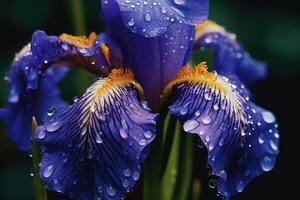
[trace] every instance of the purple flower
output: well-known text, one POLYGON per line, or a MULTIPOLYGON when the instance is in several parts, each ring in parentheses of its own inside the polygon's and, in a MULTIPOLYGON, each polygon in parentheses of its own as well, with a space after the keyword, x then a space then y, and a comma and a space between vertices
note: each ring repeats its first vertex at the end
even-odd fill
POLYGON ((265 73, 264 64, 254 61, 225 30, 214 24, 207 22, 195 28, 195 24, 201 23, 207 18, 208 8, 208 1, 170 1, 104 0, 102 4, 102 16, 107 26, 106 32, 99 35, 92 34, 90 38, 76 37, 64 34, 60 36, 49 36, 38 30, 32 37, 31 47, 17 56, 11 69, 10 93, 7 107, 0 110, 0 117, 8 126, 10 135, 22 149, 30 149, 31 117, 36 116, 40 126, 36 129, 35 139, 42 149, 42 160, 40 164, 40 176, 50 189, 78 199, 119 199, 131 190, 140 177, 141 163, 149 155, 150 145, 156 135, 156 122, 159 114, 152 114, 160 111, 159 105, 171 95, 176 98, 169 106, 169 111, 183 122, 184 132, 197 134, 208 150, 208 162, 217 178, 218 192, 226 198, 242 191, 253 178, 273 168, 279 151, 278 146, 279 138, 275 116, 270 112, 254 104, 245 85, 263 77, 265 73), (57 84, 64 74, 66 68, 76 66, 87 70, 99 77, 73 104, 66 106, 59 98, 57 84), (213 49, 215 58, 213 68, 216 72, 209 72, 204 63, 193 68, 188 65, 194 45, 213 49), (56 111, 47 115, 47 108, 55 105, 56 111), (16 132, 20 127, 24 132, 16 132))

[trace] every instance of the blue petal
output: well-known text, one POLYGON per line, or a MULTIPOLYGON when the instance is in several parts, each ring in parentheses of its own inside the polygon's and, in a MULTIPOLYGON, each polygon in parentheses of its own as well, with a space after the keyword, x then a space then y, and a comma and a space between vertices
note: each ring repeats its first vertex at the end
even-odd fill
POLYGON ((184 78, 172 85, 174 92, 177 97, 177 101, 169 107, 173 114, 184 122, 183 129, 187 132, 197 134, 208 149, 208 162, 212 169, 212 173, 217 177, 218 190, 223 196, 228 197, 242 191, 253 178, 265 172, 269 171, 273 168, 279 151, 278 147, 279 137, 274 115, 270 112, 259 107, 252 103, 249 98, 249 93, 237 78, 231 77, 230 78, 210 73, 204 70, 197 71, 197 69, 187 69, 178 76, 184 78))
POLYGON ((54 69, 48 69, 43 73, 33 61, 33 55, 30 49, 30 46, 26 46, 15 58, 9 73, 9 89, 8 102, 5 108, 1 108, 0 115, 1 121, 5 122, 10 137, 18 146, 19 150, 27 151, 31 149, 31 131, 32 117, 35 116, 39 124, 44 122, 47 111, 50 107, 59 107, 66 104, 61 100, 57 86, 58 82, 63 78, 67 70, 63 67, 59 67, 54 69))
MULTIPOLYGON (((208 15, 208 0, 172 0, 168 1, 162 0, 117 0, 118 6, 112 12, 117 12, 121 11, 122 19, 127 28, 133 32, 148 37, 155 37, 162 34, 166 32, 169 26, 175 22, 181 22, 189 24, 197 24, 201 23, 207 19, 208 15)), ((107 5, 115 3, 111 0, 102 1, 103 12, 106 12, 107 5)), ((107 25, 109 23, 106 21, 107 25)))
POLYGON ((241 80, 247 85, 265 77, 267 73, 266 64, 265 62, 261 62, 254 59, 244 50, 236 40, 234 35, 227 32, 224 29, 209 21, 204 23, 208 25, 198 25, 202 28, 197 28, 196 37, 196 45, 202 48, 209 48, 213 50, 214 56, 212 67, 212 69, 223 75, 234 74, 238 76, 240 80, 241 80))
POLYGON ((139 99, 138 94, 139 86, 134 80, 129 71, 117 70, 113 70, 112 74, 107 78, 96 81, 92 86, 87 89, 85 94, 73 104, 63 109, 58 110, 49 121, 43 126, 38 127, 35 138, 40 145, 43 151, 42 156, 40 176, 47 185, 51 189, 79 199, 119 199, 134 186, 140 175, 140 164, 147 156, 149 145, 155 136, 155 123, 157 115, 151 114, 148 107, 139 99), (137 89, 133 88, 134 85, 137 89))
POLYGON ((175 22, 169 27, 166 33, 158 37, 152 38, 147 38, 131 32, 125 27, 121 20, 120 12, 118 10, 118 5, 110 0, 108 4, 103 3, 103 14, 106 22, 108 31, 120 45, 122 49, 124 64, 125 67, 130 66, 134 71, 137 79, 141 84, 145 92, 145 95, 147 99, 152 106, 157 104, 161 90, 166 83, 175 76, 181 66, 185 65, 189 59, 191 54, 191 50, 193 46, 194 32, 194 27, 183 23, 175 22))
POLYGON ((94 33, 91 38, 77 37, 71 36, 64 34, 59 37, 46 35, 43 31, 37 31, 33 34, 31 43, 24 48, 15 58, 9 73, 9 89, 8 102, 6 107, 1 109, 0 114, 1 121, 4 121, 7 127, 9 136, 17 143, 19 149, 27 151, 31 149, 31 126, 32 116, 36 117, 38 124, 43 124, 47 119, 47 110, 52 107, 58 108, 66 105, 60 98, 58 87, 58 83, 65 75, 68 70, 65 66, 81 66, 95 73, 108 73, 110 69, 109 64, 118 64, 122 62, 121 54, 118 48, 114 42, 108 35, 102 34, 97 37, 94 33), (103 52, 101 45, 106 44, 109 52, 103 52))

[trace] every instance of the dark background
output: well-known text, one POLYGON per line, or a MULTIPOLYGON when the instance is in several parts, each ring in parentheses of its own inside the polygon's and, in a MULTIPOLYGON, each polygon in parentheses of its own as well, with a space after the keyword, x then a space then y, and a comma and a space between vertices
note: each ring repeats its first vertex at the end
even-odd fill
MULTIPOLYGON (((255 84, 252 89, 255 95, 256 103, 272 111, 276 114, 281 137, 280 142, 280 152, 277 163, 273 171, 257 178, 249 185, 243 193, 233 198, 242 200, 253 199, 283 199, 296 198, 299 192, 296 187, 300 169, 298 164, 299 158, 299 136, 299 98, 298 98, 300 74, 300 7, 292 0, 228 0, 224 1, 216 0, 211 0, 210 18, 225 26, 231 32, 236 33, 238 39, 254 58, 267 61, 269 65, 269 77, 255 84)), ((70 0, 6 0, 2 0, 0 6, 0 23, 1 27, 0 36, 0 77, 4 76, 7 71, 15 53, 30 40, 32 32, 40 28, 50 34, 57 35, 63 32, 74 34, 73 18, 70 0)), ((33 195, 31 171, 31 158, 26 154, 17 151, 15 145, 7 138, 3 124, 0 124, 0 200, 33 200, 33 195)), ((104 30, 104 26, 100 18, 98 0, 84 0, 85 21, 88 31, 94 31, 98 33, 104 30)), ((62 84, 63 96, 66 100, 71 100, 73 96, 81 94, 82 88, 76 80, 75 72, 70 74, 62 84)), ((214 191, 207 186, 207 179, 202 179, 203 199, 208 200, 218 199, 214 191)), ((200 157, 204 154, 197 150, 199 157, 195 165, 201 177, 206 177, 206 167, 202 163, 205 159, 200 157)), ((0 78, 0 107, 5 105, 7 89, 6 81, 0 78)), ((50 194, 50 199, 63 199, 54 194, 50 194)))

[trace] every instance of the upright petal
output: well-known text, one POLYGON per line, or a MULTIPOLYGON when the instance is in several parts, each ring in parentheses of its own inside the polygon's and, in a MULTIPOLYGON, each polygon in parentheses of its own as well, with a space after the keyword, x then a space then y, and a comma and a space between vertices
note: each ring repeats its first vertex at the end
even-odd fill
POLYGON ((116 2, 109 0, 111 1, 105 1, 102 4, 103 15, 107 24, 108 31, 115 39, 117 43, 121 46, 124 60, 124 66, 129 66, 133 68, 137 79, 141 84, 145 92, 145 95, 147 99, 154 108, 156 103, 157 104, 161 90, 166 83, 177 73, 180 67, 187 63, 190 57, 193 44, 194 34, 194 27, 183 23, 175 22, 169 27, 165 34, 154 38, 146 38, 137 34, 133 33, 127 29, 121 20, 120 12, 118 10, 118 6, 116 2))
POLYGON ((5 122, 7 127, 9 136, 16 142, 20 150, 31 150, 31 121, 33 116, 36 117, 38 124, 43 124, 47 118, 47 112, 51 107, 58 108, 66 105, 60 98, 58 87, 58 83, 64 76, 68 70, 66 67, 76 66, 83 67, 97 74, 108 74, 113 64, 117 65, 122 62, 120 51, 114 42, 107 34, 101 34, 97 37, 93 32, 89 38, 83 37, 77 37, 65 34, 58 36, 48 36, 44 31, 37 31, 33 34, 31 43, 24 48, 15 58, 12 64, 9 74, 9 88, 8 103, 6 107, 1 109, 0 114, 0 119, 5 122))
POLYGON ((265 77, 267 72, 266 68, 266 63, 258 61, 252 58, 240 45, 236 40, 236 35, 229 33, 222 27, 218 25, 211 21, 207 21, 204 23, 196 26, 196 46, 200 46, 202 48, 209 48, 213 50, 214 56, 212 67, 212 69, 223 75, 234 74, 238 76, 245 84, 248 84, 265 77))
MULTIPOLYGON (((208 15, 208 0, 165 0, 115 0, 118 4, 118 8, 116 8, 114 12, 121 12, 122 19, 127 28, 133 32, 148 37, 155 37, 162 34, 166 32, 169 26, 175 22, 183 22, 189 24, 195 25, 203 22, 207 19, 208 15)), ((104 4, 109 4, 112 0, 106 0, 101 2, 104 4)))
POLYGON ((86 90, 85 94, 72 105, 57 111, 44 126, 38 127, 35 138, 40 145, 43 151, 42 156, 40 176, 47 185, 51 189, 79 199, 119 199, 134 186, 140 175, 140 162, 146 158, 149 149, 149 145, 154 138, 156 129, 155 124, 157 115, 150 113, 149 109, 144 102, 140 100, 139 96, 142 92, 140 86, 134 79, 133 74, 130 70, 114 69, 108 78, 98 80, 90 87, 86 90))
POLYGON ((242 192, 246 185, 255 177, 265 172, 269 171, 273 168, 279 151, 278 148, 279 137, 274 115, 270 112, 257 106, 250 101, 248 92, 238 79, 234 77, 229 78, 208 72, 204 64, 200 64, 197 68, 183 68, 175 79, 167 87, 165 93, 170 92, 172 88, 177 98, 176 102, 169 107, 173 114, 184 122, 183 128, 186 132, 197 134, 208 149, 208 162, 212 169, 212 174, 217 176, 218 191, 227 198, 239 192, 242 192))

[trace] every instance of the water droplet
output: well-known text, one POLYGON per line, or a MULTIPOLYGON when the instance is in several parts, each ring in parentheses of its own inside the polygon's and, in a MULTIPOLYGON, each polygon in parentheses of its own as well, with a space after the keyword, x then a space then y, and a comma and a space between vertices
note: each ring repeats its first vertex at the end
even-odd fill
POLYGON ((184 0, 174 0, 174 3, 178 5, 185 5, 186 1, 184 0))
POLYGON ((62 44, 62 49, 66 51, 68 50, 68 45, 66 44, 62 44))
POLYGON ((187 102, 184 106, 180 108, 180 114, 183 115, 187 114, 188 110, 188 106, 192 103, 191 102, 187 102))
POLYGON ((202 123, 206 124, 206 125, 211 123, 212 120, 210 116, 209 115, 205 116, 202 120, 202 123))
POLYGON ((261 126, 261 122, 257 122, 257 126, 261 126))
POLYGON ((150 138, 152 137, 153 133, 150 131, 145 131, 144 133, 144 137, 149 139, 150 138))
POLYGON ((77 96, 76 95, 73 99, 73 102, 76 103, 78 101, 79 97, 77 96))
POLYGON ((208 134, 205 138, 206 142, 209 142, 210 140, 210 136, 208 134))
POLYGON ((271 148, 275 151, 278 151, 278 145, 272 140, 270 140, 270 144, 271 148))
POLYGON ((132 177, 136 182, 139 178, 140 174, 140 173, 136 171, 137 172, 133 172, 132 177))
POLYGON ((273 167, 274 166, 274 162, 273 161, 270 157, 266 156, 261 160, 261 168, 266 172, 270 171, 273 167))
POLYGON ((250 170, 246 170, 244 174, 246 175, 244 176, 249 176, 250 174, 250 170))
POLYGON ((280 136, 279 135, 276 131, 274 134, 275 139, 276 137, 278 140, 280 136))
POLYGON ((213 39, 211 35, 207 35, 204 40, 204 42, 208 44, 212 42, 213 40, 213 39))
POLYGON ((37 132, 37 138, 40 139, 44 139, 46 135, 45 132, 45 130, 41 129, 37 132))
POLYGON ((31 172, 30 175, 32 178, 34 175, 34 173, 31 172))
POLYGON ((121 137, 124 139, 125 139, 129 136, 128 135, 125 129, 124 128, 120 128, 119 132, 121 137))
POLYGON ((123 172, 124 176, 129 177, 131 176, 131 170, 128 168, 124 169, 123 172))
POLYGON ((44 60, 44 64, 48 64, 48 60, 44 60))
POLYGON ((135 23, 135 22, 134 18, 132 18, 128 21, 127 25, 128 23, 128 26, 132 27, 135 23))
POLYGON ((256 110, 253 108, 251 109, 254 114, 256 113, 256 110))
POLYGON ((122 119, 121 122, 121 124, 124 129, 128 129, 128 126, 125 119, 122 119))
POLYGON ((128 179, 124 179, 122 182, 122 186, 125 188, 129 186, 130 185, 130 181, 128 179))
POLYGON ((213 99, 213 97, 212 93, 205 93, 204 98, 209 101, 213 99))
POLYGON ((56 108, 55 107, 51 107, 47 112, 47 115, 50 117, 54 115, 56 111, 56 108))
POLYGON ((100 144, 104 142, 103 141, 99 133, 97 133, 96 136, 96 143, 100 144))
POLYGON ((216 188, 216 180, 214 179, 209 179, 208 183, 209 187, 213 189, 214 188, 216 188))
POLYGON ((55 122, 51 123, 47 125, 46 126, 46 130, 49 132, 54 132, 60 128, 63 124, 62 122, 55 122))
POLYGON ((261 134, 258 138, 258 140, 259 144, 263 144, 264 142, 263 134, 262 136, 261 134))
POLYGON ((242 192, 245 186, 243 181, 239 181, 236 186, 237 193, 238 192, 242 192))
POLYGON ((112 197, 116 195, 116 189, 114 187, 110 186, 109 185, 106 189, 107 194, 112 197))
POLYGON ((199 124, 200 123, 195 120, 188 120, 184 123, 183 127, 184 131, 188 132, 196 128, 196 126, 197 128, 199 124))
POLYGON ((197 148, 198 147, 202 149, 204 146, 204 145, 201 140, 198 140, 197 144, 197 148))
POLYGON ((145 16, 145 20, 149 22, 149 21, 153 20, 152 19, 149 13, 146 13, 145 16))
POLYGON ((142 146, 146 145, 146 140, 144 139, 140 139, 142 140, 138 140, 140 141, 138 142, 140 146, 142 146))
POLYGON ((166 12, 167 14, 167 11, 165 7, 162 7, 161 9, 161 13, 165 14, 166 12))
POLYGON ((219 105, 217 104, 216 103, 213 107, 213 109, 217 111, 218 109, 219 111, 219 105))
POLYGON ((266 111, 261 113, 263 118, 266 123, 274 123, 275 121, 275 115, 274 117, 273 113, 266 111))
POLYGON ((199 110, 195 112, 195 116, 200 116, 200 111, 199 110))
POLYGON ((52 175, 55 168, 54 165, 49 165, 49 166, 45 168, 43 172, 43 176, 44 178, 48 178, 52 175))
POLYGON ((210 151, 214 149, 214 145, 213 144, 209 144, 209 149, 210 151))
POLYGON ((219 146, 223 146, 224 144, 224 139, 222 139, 224 138, 220 139, 219 144, 219 146))

